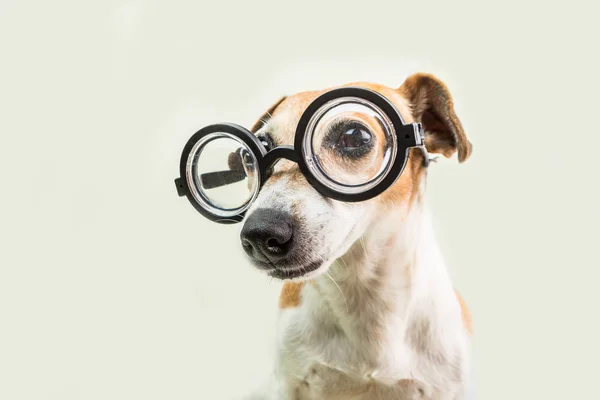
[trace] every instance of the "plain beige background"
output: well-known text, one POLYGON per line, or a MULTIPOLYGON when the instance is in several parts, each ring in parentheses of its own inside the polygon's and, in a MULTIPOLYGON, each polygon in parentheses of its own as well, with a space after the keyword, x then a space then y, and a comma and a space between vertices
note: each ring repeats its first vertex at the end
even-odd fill
POLYGON ((598 398, 599 347, 598 164, 598 8, 593 2, 505 1, 485 5, 480 2, 309 2, 95 1, 0 1, 0 9, 0 399, 145 399, 229 399, 249 389, 266 374, 271 360, 278 284, 257 273, 243 259, 238 237, 240 226, 221 226, 205 221, 174 189, 180 151, 189 136, 204 125, 225 120, 250 125, 279 95, 365 79, 398 87, 410 72, 433 72, 448 84, 455 98, 457 112, 475 149, 465 165, 446 159, 431 168, 428 191, 440 242, 457 286, 471 306, 475 321, 478 399, 543 399, 598 398))

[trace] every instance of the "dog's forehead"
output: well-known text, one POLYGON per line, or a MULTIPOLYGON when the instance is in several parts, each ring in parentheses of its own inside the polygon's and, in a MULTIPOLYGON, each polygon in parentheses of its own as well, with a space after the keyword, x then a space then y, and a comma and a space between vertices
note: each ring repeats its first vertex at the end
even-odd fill
POLYGON ((297 124, 307 107, 320 95, 329 90, 341 87, 360 87, 369 89, 377 92, 383 95, 395 105, 402 115, 406 122, 413 122, 411 111, 409 103, 403 96, 399 90, 378 84, 363 82, 355 82, 328 88, 321 90, 307 91, 288 96, 279 104, 273 112, 271 117, 261 129, 259 132, 268 132, 279 145, 293 145, 295 132, 297 124))
POLYGON ((263 127, 258 132, 268 132, 278 145, 289 145, 293 144, 295 131, 298 122, 303 113, 313 100, 325 91, 307 91, 288 96, 276 107, 271 116, 263 127))

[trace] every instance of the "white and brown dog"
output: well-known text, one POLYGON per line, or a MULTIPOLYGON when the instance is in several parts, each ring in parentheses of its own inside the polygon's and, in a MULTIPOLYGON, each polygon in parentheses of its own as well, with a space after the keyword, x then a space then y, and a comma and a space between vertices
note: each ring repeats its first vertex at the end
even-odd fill
MULTIPOLYGON (((465 399, 469 390, 471 320, 466 306, 454 288, 437 244, 429 215, 423 203, 427 172, 422 153, 412 148, 405 170, 395 184, 381 195, 365 202, 345 203, 323 197, 307 182, 295 163, 283 159, 279 162, 247 214, 241 234, 242 243, 254 265, 276 278, 286 279, 281 293, 278 326, 277 357, 269 378, 248 400, 425 399, 465 399)), ((407 122, 420 122, 424 125, 427 151, 449 157, 457 151, 459 162, 465 161, 471 153, 471 146, 454 111, 452 98, 446 86, 434 76, 424 74, 411 75, 398 89, 367 83, 350 84, 376 90, 394 103, 407 122)), ((252 131, 277 145, 292 144, 296 125, 305 108, 324 91, 309 91, 286 97, 277 102, 255 125, 252 131)))

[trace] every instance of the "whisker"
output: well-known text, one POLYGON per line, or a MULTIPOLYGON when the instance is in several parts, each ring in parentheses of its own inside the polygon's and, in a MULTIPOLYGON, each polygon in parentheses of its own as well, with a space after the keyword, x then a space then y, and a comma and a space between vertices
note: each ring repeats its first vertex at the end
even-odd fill
POLYGON ((364 242, 364 239, 362 235, 359 239, 364 255, 365 261, 366 263, 368 260, 368 258, 364 242))
POLYGON ((344 265, 344 267, 346 270, 347 272, 348 268, 348 267, 344 259, 342 258, 344 257, 340 257, 339 260, 341 260, 344 265))
POLYGON ((332 265, 332 269, 335 265, 336 268, 342 268, 342 267, 338 259, 336 259, 332 265))
POLYGON ((344 301, 346 308, 346 309, 349 314, 349 310, 346 298, 343 292, 340 287, 335 280, 329 273, 330 272, 325 271, 325 275, 331 280, 340 292, 344 301))

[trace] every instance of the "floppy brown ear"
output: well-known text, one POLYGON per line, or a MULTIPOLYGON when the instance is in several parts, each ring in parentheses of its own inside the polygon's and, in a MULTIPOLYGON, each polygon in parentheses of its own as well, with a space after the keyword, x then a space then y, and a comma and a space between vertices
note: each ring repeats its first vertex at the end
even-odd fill
POLYGON ((414 118, 416 122, 421 122, 425 131, 425 144, 428 151, 432 153, 440 153, 447 157, 451 156, 458 150, 458 162, 464 162, 470 155, 472 151, 472 145, 466 137, 461 123, 455 113, 452 97, 446 85, 431 74, 418 73, 408 77, 399 89, 411 104, 414 118))
POLYGON ((286 96, 283 96, 268 109, 255 123, 251 128, 251 132, 254 133, 260 129, 272 115, 272 114, 275 110, 286 98, 286 96))

